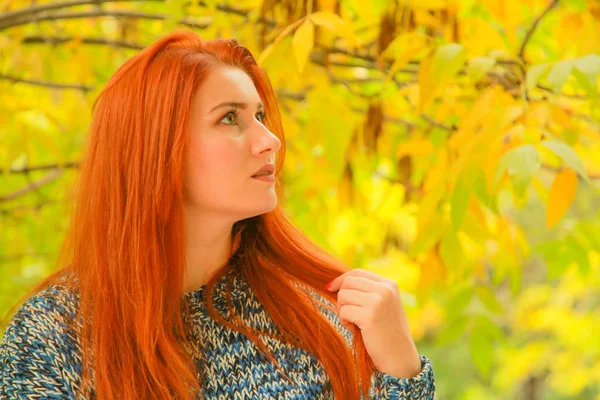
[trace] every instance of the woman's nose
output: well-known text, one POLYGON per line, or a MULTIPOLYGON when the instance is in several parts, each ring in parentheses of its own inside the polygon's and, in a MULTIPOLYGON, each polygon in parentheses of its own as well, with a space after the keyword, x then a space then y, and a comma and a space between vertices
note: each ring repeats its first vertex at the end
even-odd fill
POLYGON ((267 128, 263 124, 261 128, 253 147, 255 154, 260 154, 266 151, 270 152, 275 153, 281 148, 281 140, 267 128))

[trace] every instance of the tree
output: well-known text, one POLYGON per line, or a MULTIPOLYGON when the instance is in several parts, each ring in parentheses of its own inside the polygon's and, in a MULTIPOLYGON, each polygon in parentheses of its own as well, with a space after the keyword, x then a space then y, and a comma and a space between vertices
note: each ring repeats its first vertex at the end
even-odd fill
POLYGON ((133 54, 164 33, 181 25, 198 31, 204 38, 233 37, 250 49, 269 74, 279 96, 289 148, 283 175, 286 187, 284 203, 298 225, 316 241, 355 267, 367 268, 398 281, 419 348, 435 361, 439 399, 589 399, 600 395, 600 348, 592 333, 600 328, 599 298, 600 240, 599 188, 600 170, 600 114, 598 110, 598 76, 600 72, 600 5, 597 1, 497 0, 471 1, 443 0, 362 2, 358 0, 241 1, 234 5, 214 1, 190 2, 78 0, 40 4, 6 3, 0 18, 0 97, 1 169, 0 214, 3 236, 0 247, 0 309, 4 311, 35 282, 48 274, 59 247, 70 205, 69 190, 73 182, 91 114, 91 104, 112 72, 133 54))

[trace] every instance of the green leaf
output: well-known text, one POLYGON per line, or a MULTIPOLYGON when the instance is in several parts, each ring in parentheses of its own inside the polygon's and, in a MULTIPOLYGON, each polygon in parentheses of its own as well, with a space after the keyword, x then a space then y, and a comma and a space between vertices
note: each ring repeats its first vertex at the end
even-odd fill
POLYGON ((474 291, 473 286, 467 285, 456 291, 448 301, 446 308, 449 319, 452 319, 456 317, 461 314, 470 303, 473 297, 474 291))
POLYGON ((582 12, 586 10, 586 6, 587 2, 586 0, 567 0, 569 1, 565 1, 565 5, 569 10, 570 11, 578 12, 582 12))
POLYGON ((308 18, 296 31, 293 37, 292 45, 294 56, 299 73, 302 73, 310 55, 314 42, 314 25, 308 18))
POLYGON ((484 378, 489 378, 493 363, 493 347, 492 340, 485 330, 485 328, 478 324, 475 324, 470 336, 470 346, 471 356, 478 370, 484 378))
POLYGON ((523 273, 522 269, 518 268, 508 268, 509 280, 509 285, 511 292, 512 296, 517 296, 521 289, 523 277, 523 273))
POLYGON ((437 49, 432 59, 431 74, 433 85, 437 86, 448 81, 458 73, 465 63, 466 58, 464 49, 462 45, 455 43, 449 43, 441 46, 437 49))
POLYGON ((600 55, 596 54, 590 54, 579 58, 574 60, 574 68, 580 71, 585 74, 591 84, 595 85, 597 77, 600 73, 600 55))
POLYGON ((440 249, 440 255, 446 266, 450 269, 456 270, 460 268, 465 262, 465 256, 461 244, 456 235, 456 234, 450 231, 443 238, 441 242, 440 249))
POLYGON ((574 60, 566 60, 555 63, 552 67, 549 72, 547 78, 553 89, 556 93, 560 93, 563 86, 566 81, 571 73, 574 64, 574 60))
POLYGON ((496 185, 506 170, 510 176, 517 176, 520 180, 525 180, 530 178, 538 172, 541 167, 541 161, 537 150, 534 145, 526 144, 514 148, 506 152, 499 161, 494 178, 494 184, 496 185))
POLYGON ((451 218, 453 230, 455 233, 460 229, 466 212, 473 185, 469 174, 463 172, 457 181, 452 194, 451 205, 451 218))
POLYGON ((536 87, 539 81, 544 74, 549 70, 550 64, 548 63, 543 63, 534 66, 527 71, 526 78, 526 89, 529 91, 536 87))
POLYGON ((475 322, 484 333, 495 340, 505 342, 506 340, 506 335, 499 326, 494 323, 490 318, 485 315, 477 315, 475 318, 475 322))
POLYGON ((541 146, 542 145, 549 149, 562 159, 567 165, 577 172, 578 172, 581 177, 589 183, 590 180, 586 172, 582 161, 577 154, 573 148, 562 142, 550 140, 541 142, 541 146))
POLYGON ((409 252, 409 258, 413 258, 421 253, 429 250, 437 243, 448 228, 448 223, 441 223, 433 217, 432 221, 423 229, 419 233, 411 245, 409 252))
POLYGON ((477 82, 490 70, 496 65, 496 61, 494 58, 486 56, 476 56, 469 60, 467 68, 467 74, 472 77, 473 81, 477 82))
POLYGON ((436 339, 436 345, 440 346, 444 346, 448 344, 453 342, 463 335, 467 328, 469 324, 470 320, 469 316, 462 315, 453 320, 449 323, 444 326, 438 335, 436 339))
POLYGON ((475 288, 475 292, 480 300, 489 311, 496 313, 503 313, 503 307, 499 301, 497 300, 496 296, 493 291, 489 288, 484 286, 479 286, 475 288))
POLYGON ((492 196, 488 191, 486 178, 485 174, 481 168, 479 168, 473 171, 473 191, 481 203, 493 211, 496 211, 495 204, 492 200, 492 196))
POLYGON ((576 67, 573 67, 572 73, 575 78, 580 85, 586 92, 591 98, 593 100, 597 99, 598 95, 598 92, 593 84, 585 73, 581 71, 576 67))

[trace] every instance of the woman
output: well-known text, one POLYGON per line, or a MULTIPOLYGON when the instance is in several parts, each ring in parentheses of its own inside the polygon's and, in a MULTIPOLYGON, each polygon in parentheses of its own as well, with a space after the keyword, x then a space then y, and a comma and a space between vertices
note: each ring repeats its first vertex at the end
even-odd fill
POLYGON ((0 398, 203 399, 434 399, 434 377, 430 361, 416 352, 395 282, 361 269, 350 270, 317 246, 291 224, 277 203, 278 187, 276 177, 284 162, 284 137, 276 99, 268 79, 248 50, 233 40, 202 40, 192 31, 178 31, 165 36, 124 63, 112 77, 95 102, 87 152, 81 166, 76 206, 57 264, 58 271, 36 288, 7 326, 0 349, 0 398))

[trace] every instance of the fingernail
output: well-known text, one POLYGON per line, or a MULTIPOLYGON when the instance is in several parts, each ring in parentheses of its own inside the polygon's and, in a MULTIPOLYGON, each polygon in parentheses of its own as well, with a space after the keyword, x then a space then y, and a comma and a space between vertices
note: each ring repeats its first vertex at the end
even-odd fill
POLYGON ((327 283, 325 287, 327 289, 329 289, 333 282, 332 280, 331 282, 327 283))

